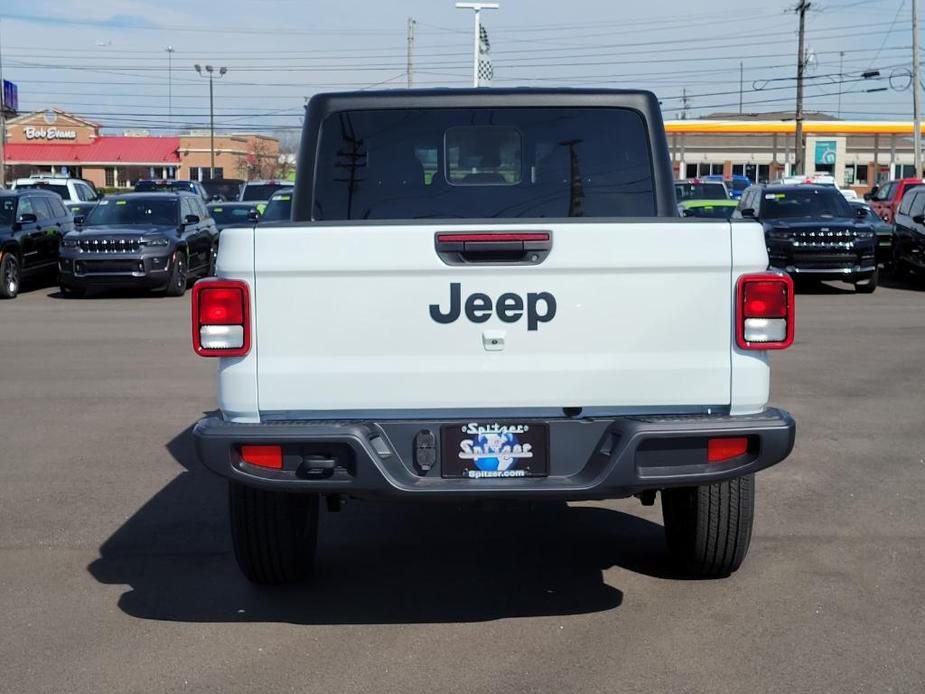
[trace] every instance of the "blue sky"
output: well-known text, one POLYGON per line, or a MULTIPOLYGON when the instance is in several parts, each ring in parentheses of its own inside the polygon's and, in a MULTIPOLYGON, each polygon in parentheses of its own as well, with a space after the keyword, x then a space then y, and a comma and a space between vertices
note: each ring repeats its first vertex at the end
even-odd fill
MULTIPOLYGON (((193 70, 194 63, 228 66, 228 75, 216 84, 216 121, 223 130, 297 128, 305 98, 318 91, 406 85, 406 19, 416 19, 415 86, 467 86, 471 80, 472 12, 455 9, 452 0, 409 0, 402 2, 303 0, 142 0, 3 0, 0 10, 4 77, 18 83, 22 110, 56 105, 116 128, 145 128, 155 132, 206 125, 208 114, 207 84, 193 70), (174 47, 169 81, 167 46, 174 47)), ((680 114, 687 91, 689 116, 738 110, 739 62, 743 63, 743 111, 792 110, 797 22, 789 1, 656 0, 647 4, 598 0, 501 0, 501 9, 483 13, 491 40, 496 86, 593 86, 650 88, 659 95, 667 118, 680 114)), ((896 91, 907 84, 911 55, 910 2, 906 0, 817 0, 808 16, 808 44, 814 57, 808 80, 806 108, 836 112, 840 105, 842 117, 863 119, 911 117, 911 90, 896 91), (879 68, 881 79, 863 79, 862 71, 879 68)))

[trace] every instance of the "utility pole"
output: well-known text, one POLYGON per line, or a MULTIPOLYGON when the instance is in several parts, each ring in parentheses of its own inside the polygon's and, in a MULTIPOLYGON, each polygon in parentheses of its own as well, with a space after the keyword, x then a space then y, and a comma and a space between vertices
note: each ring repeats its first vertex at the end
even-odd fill
POLYGON ((795 159, 794 170, 791 174, 803 174, 805 148, 803 142, 803 85, 805 66, 804 44, 805 32, 805 14, 812 4, 806 0, 800 0, 795 10, 799 15, 798 59, 795 120, 796 124, 795 131, 795 159))
POLYGON ((500 5, 496 2, 457 2, 454 6, 458 9, 470 9, 474 10, 474 42, 473 65, 473 87, 479 87, 479 70, 480 48, 480 11, 484 9, 499 9, 500 5))
POLYGON ((744 62, 740 61, 739 70, 740 74, 739 87, 739 114, 741 115, 743 112, 743 78, 744 74, 743 69, 743 63, 744 62))
POLYGON ((913 126, 914 130, 913 137, 915 177, 920 177, 922 173, 922 152, 920 102, 920 62, 918 42, 918 14, 917 10, 918 0, 912 0, 912 28, 913 34, 912 39, 913 61, 913 111, 914 121, 913 126))
MULTIPOLYGON (((197 73, 202 77, 207 77, 209 81, 210 124, 210 180, 214 180, 215 166, 214 125, 214 109, 213 86, 213 78, 215 70, 212 65, 204 65, 205 75, 202 68, 198 63, 194 67, 197 73)), ((227 73, 227 68, 223 66, 218 68, 218 78, 223 77, 227 73)))
POLYGON ((414 46, 414 32, 415 20, 410 16, 407 21, 407 64, 406 68, 407 82, 407 88, 413 88, 413 68, 414 46))
POLYGON ((170 44, 165 48, 168 58, 168 126, 172 129, 172 54, 176 51, 170 44))
POLYGON ((680 115, 680 120, 686 120, 688 116, 688 112, 690 100, 687 94, 686 88, 682 88, 682 111, 680 115))

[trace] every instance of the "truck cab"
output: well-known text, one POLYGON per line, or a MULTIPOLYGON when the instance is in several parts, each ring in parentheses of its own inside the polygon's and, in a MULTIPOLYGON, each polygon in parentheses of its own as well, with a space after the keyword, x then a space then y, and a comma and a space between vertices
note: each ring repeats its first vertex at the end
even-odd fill
POLYGON ((753 221, 679 218, 663 124, 656 97, 647 91, 494 89, 490 90, 411 90, 316 95, 307 106, 289 222, 224 230, 215 277, 193 287, 193 347, 198 355, 218 359, 219 413, 196 424, 193 437, 202 463, 229 481, 232 536, 239 567, 255 583, 278 583, 301 579, 311 570, 321 500, 335 510, 345 497, 452 503, 488 499, 582 500, 637 496, 648 505, 661 496, 667 543, 680 571, 699 576, 726 576, 743 562, 752 528, 755 473, 786 458, 792 446, 796 427, 787 412, 769 406, 768 350, 788 348, 794 337, 793 285, 787 274, 769 271, 762 227, 753 221))

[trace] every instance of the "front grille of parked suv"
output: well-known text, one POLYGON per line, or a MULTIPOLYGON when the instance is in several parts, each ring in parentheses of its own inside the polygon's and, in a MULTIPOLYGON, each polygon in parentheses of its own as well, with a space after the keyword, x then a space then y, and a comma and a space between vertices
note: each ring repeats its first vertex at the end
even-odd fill
POLYGON ((83 252, 106 253, 138 253, 141 247, 139 238, 101 238, 99 239, 80 239, 78 243, 78 248, 83 252))
POLYGON ((828 248, 852 248, 854 243, 857 238, 857 232, 849 229, 840 229, 838 230, 825 230, 799 231, 793 232, 793 245, 797 247, 802 247, 817 248, 821 247, 828 248))

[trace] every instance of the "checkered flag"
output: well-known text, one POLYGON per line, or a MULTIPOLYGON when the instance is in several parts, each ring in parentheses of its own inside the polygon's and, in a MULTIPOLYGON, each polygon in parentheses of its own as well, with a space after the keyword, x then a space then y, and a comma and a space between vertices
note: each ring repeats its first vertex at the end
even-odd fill
POLYGON ((493 78, 493 68, 489 54, 490 52, 490 43, 487 30, 483 25, 479 25, 479 46, 478 69, 478 76, 479 86, 490 83, 493 78))

